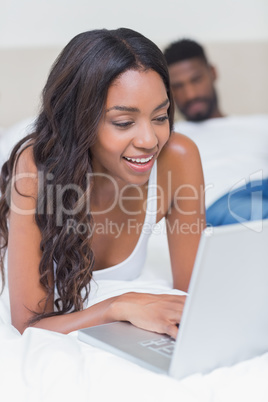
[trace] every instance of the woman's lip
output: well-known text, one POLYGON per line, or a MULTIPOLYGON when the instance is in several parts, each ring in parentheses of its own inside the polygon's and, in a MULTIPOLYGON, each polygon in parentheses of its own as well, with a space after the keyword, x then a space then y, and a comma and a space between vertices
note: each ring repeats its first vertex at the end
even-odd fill
MULTIPOLYGON (((154 157, 145 163, 139 163, 130 161, 124 158, 123 158, 126 164, 134 171, 139 173, 143 173, 148 171, 151 170, 152 167, 154 163, 154 157)), ((142 157, 134 157, 136 158, 131 158, 134 159, 141 159, 142 157)), ((144 155, 143 158, 145 158, 145 157, 144 155)), ((148 156, 146 157, 147 158, 148 158, 148 156)))
POLYGON ((133 159, 137 159, 135 160, 140 159, 147 159, 153 157, 154 157, 154 156, 156 153, 148 155, 130 156, 124 156, 124 158, 133 159))

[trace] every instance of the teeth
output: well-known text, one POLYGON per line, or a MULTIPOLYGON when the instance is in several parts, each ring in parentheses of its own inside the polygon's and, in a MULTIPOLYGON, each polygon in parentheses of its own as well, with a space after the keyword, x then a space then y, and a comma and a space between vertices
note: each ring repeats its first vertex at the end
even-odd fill
POLYGON ((153 155, 147 158, 141 158, 141 159, 139 158, 135 159, 133 158, 125 157, 126 159, 132 162, 139 163, 146 163, 150 161, 153 157, 153 155))

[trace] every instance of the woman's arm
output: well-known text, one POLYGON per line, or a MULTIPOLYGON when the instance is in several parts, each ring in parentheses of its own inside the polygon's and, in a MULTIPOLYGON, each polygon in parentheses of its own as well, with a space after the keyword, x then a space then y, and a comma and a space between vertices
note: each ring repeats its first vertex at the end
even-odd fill
MULTIPOLYGON (((113 297, 105 300, 79 312, 69 313, 42 319, 35 324, 34 327, 50 330, 66 334, 79 329, 117 321, 127 321, 140 328, 169 335, 176 339, 178 329, 177 325, 180 321, 185 300, 185 296, 161 294, 156 295, 152 294, 129 292, 122 295, 113 297)), ((19 319, 15 320, 12 316, 12 324, 22 333, 28 327, 19 319)))
POLYGON ((165 163, 171 175, 171 187, 172 197, 170 201, 170 207, 166 216, 167 233, 168 239, 174 287, 187 292, 196 255, 201 234, 206 225, 205 216, 204 182, 201 162, 197 146, 189 138, 182 135, 173 133, 164 154, 165 159, 165 163))
MULTIPOLYGON (((36 166, 33 161, 32 150, 28 147, 19 158, 15 176, 17 189, 12 185, 10 211, 8 257, 8 276, 12 324, 22 333, 28 326, 27 322, 33 317, 33 312, 42 312, 44 308, 44 300, 47 296, 45 290, 40 283, 39 265, 41 257, 40 243, 41 239, 41 234, 35 220, 35 213, 38 183, 36 166)), ((131 292, 105 300, 82 311, 65 314, 42 319, 34 324, 35 327, 47 329, 63 333, 68 333, 81 328, 102 324, 114 321, 129 321, 135 325, 145 329, 168 334, 175 337, 177 333, 177 324, 180 320, 183 302, 181 297, 173 295, 159 295, 143 294, 131 292)), ((53 312, 53 300, 52 297, 46 307, 46 312, 53 312)), ((51 285, 53 288, 53 277, 51 277, 51 285)))

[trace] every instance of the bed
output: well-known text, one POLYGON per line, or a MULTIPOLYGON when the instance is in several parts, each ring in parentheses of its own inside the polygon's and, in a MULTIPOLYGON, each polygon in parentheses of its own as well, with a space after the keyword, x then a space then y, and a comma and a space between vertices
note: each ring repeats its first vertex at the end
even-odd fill
MULTIPOLYGON (((268 353, 230 367, 220 368, 206 375, 196 374, 179 381, 170 378, 164 375, 153 373, 121 358, 86 344, 77 339, 77 332, 66 335, 40 329, 28 328, 22 336, 10 323, 8 292, 7 287, 0 300, 0 367, 1 401, 8 401, 71 401, 75 400, 86 401, 152 401, 159 402, 164 400, 197 401, 245 401, 268 401, 268 353)), ((150 246, 146 266, 140 278, 131 282, 113 281, 100 281, 98 290, 91 299, 91 304, 104 298, 130 290, 156 292, 171 292, 169 265, 165 263, 166 251, 164 239, 152 239, 150 246)))
MULTIPOLYGON (((235 401, 249 401, 268 402, 268 353, 229 367, 221 367, 206 375, 196 374, 179 381, 164 375, 154 373, 114 355, 79 341, 76 332, 65 335, 35 328, 28 328, 22 336, 11 324, 9 302, 8 287, 6 287, 0 299, 0 399, 4 402, 17 400, 21 402, 57 401, 115 401, 120 402, 176 400, 186 402, 235 401)), ((140 277, 131 282, 111 280, 99 281, 98 286, 93 286, 88 305, 93 304, 106 298, 129 291, 160 293, 178 292, 171 289, 171 273, 166 235, 160 230, 161 234, 156 232, 150 239, 145 267, 140 277)), ((27 119, 12 132, 2 134, 0 138, 1 158, 7 156, 14 141, 24 134, 25 127, 31 124, 31 119, 27 119)))

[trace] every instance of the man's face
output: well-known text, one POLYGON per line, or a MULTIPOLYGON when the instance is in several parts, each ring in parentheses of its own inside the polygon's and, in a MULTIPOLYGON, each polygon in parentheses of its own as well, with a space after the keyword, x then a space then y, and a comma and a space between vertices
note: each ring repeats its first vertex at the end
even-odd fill
POLYGON ((190 121, 202 121, 216 116, 217 108, 217 98, 214 86, 214 82, 216 77, 214 68, 208 65, 202 60, 198 58, 193 58, 191 59, 171 64, 169 67, 169 71, 172 91, 176 105, 185 118, 190 121))

